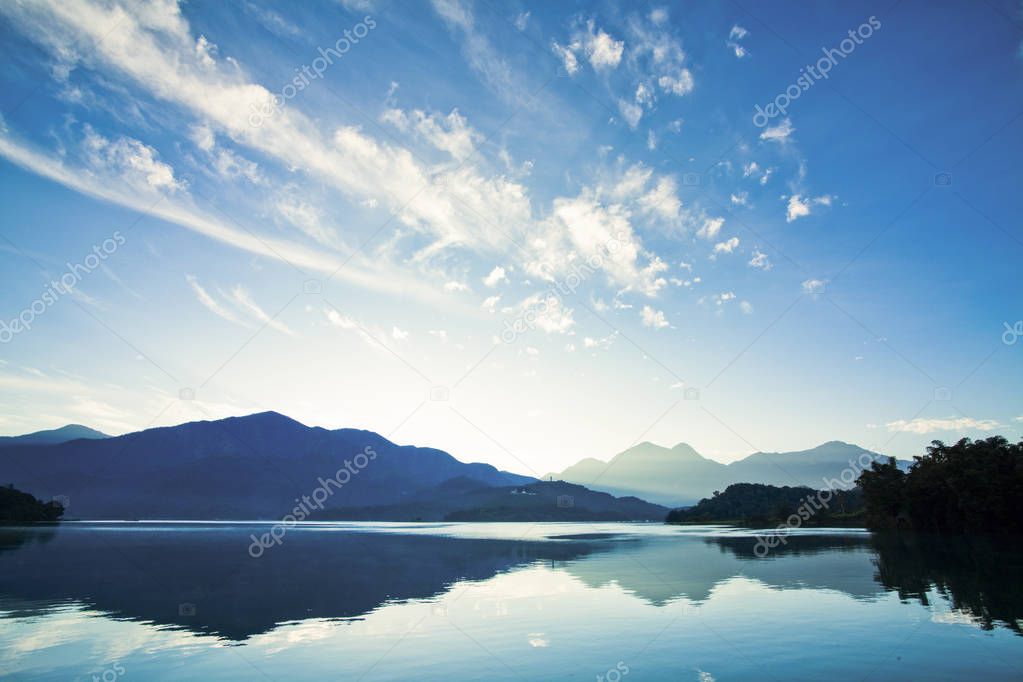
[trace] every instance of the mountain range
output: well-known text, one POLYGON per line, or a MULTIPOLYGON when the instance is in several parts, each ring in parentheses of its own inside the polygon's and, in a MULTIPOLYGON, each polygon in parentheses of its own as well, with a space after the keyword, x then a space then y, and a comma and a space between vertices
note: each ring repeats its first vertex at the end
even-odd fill
POLYGON ((0 480, 43 499, 58 497, 67 508, 66 519, 278 519, 302 506, 307 518, 442 519, 449 515, 464 514, 497 520, 548 518, 552 520, 662 520, 668 510, 639 500, 616 500, 612 496, 565 484, 538 483, 535 478, 498 470, 489 464, 461 462, 448 453, 431 448, 398 445, 371 430, 311 428, 275 412, 156 428, 115 437, 81 438, 77 427, 62 431, 76 439, 58 443, 17 437, 0 444, 0 480))
MULTIPOLYGON (((808 450, 791 452, 758 452, 736 462, 725 464, 704 457, 688 444, 680 443, 671 448, 643 442, 616 455, 608 462, 588 457, 560 472, 545 475, 543 480, 562 480, 617 495, 636 496, 646 500, 671 507, 691 505, 734 483, 761 483, 779 486, 807 486, 818 490, 826 487, 826 480, 841 479, 844 471, 851 470, 844 478, 851 481, 864 468, 859 460, 864 453, 872 460, 884 457, 855 445, 838 441, 831 441, 808 450)), ((908 467, 909 462, 901 462, 902 467, 908 467)))
POLYGON ((15 445, 27 445, 56 444, 78 439, 104 439, 110 437, 106 434, 86 426, 75 424, 70 424, 56 429, 40 431, 18 436, 0 436, 0 447, 15 445))
POLYGON ((823 488, 825 478, 836 478, 864 453, 872 459, 882 456, 836 440, 802 452, 757 453, 727 465, 703 457, 686 443, 666 448, 645 441, 605 461, 589 458, 541 480, 497 469, 488 464, 462 462, 446 452, 428 447, 400 446, 373 431, 311 427, 272 411, 245 416, 162 427, 111 437, 79 424, 21 436, 0 438, 0 483, 13 485, 44 500, 58 496, 67 507, 66 518, 100 519, 278 519, 302 506, 304 515, 314 519, 432 520, 663 520, 668 507, 686 506, 738 482, 823 488))

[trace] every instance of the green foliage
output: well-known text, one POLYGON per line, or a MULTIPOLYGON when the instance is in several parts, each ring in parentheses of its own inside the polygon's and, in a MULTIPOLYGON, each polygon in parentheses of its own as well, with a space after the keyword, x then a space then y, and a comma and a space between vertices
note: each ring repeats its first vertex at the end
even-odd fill
POLYGON ((0 487, 0 525, 7 525, 56 521, 64 514, 64 509, 58 502, 54 501, 44 503, 30 494, 17 490, 10 485, 6 488, 0 487))
POLYGON ((950 446, 934 440, 925 455, 915 457, 908 473, 899 472, 893 460, 883 464, 876 462, 857 479, 864 495, 867 526, 873 529, 910 527, 916 530, 951 533, 996 531, 1014 533, 1023 533, 1023 512, 1019 506, 1023 496, 1023 442, 1011 445, 1004 437, 996 436, 977 441, 965 438, 950 446))
POLYGON ((666 519, 668 523, 700 523, 733 522, 749 525, 765 525, 784 522, 794 514, 800 518, 799 526, 856 525, 857 514, 862 508, 859 491, 817 491, 809 487, 783 487, 752 483, 731 484, 722 492, 715 491, 713 497, 702 499, 695 507, 672 510, 666 519))

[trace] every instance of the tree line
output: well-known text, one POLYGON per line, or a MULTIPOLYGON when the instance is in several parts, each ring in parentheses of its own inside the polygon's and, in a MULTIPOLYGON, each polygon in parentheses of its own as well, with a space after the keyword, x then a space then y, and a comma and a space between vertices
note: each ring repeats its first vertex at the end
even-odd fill
POLYGON ((6 487, 0 487, 0 525, 11 525, 29 523, 54 522, 60 519, 64 512, 63 506, 57 501, 42 502, 30 494, 17 490, 11 484, 6 487))
POLYGON ((737 483, 728 486, 724 491, 714 491, 712 497, 703 499, 692 507, 672 510, 665 520, 669 523, 735 523, 747 526, 763 526, 786 522, 795 515, 800 526, 862 526, 863 503, 860 490, 848 490, 817 491, 809 487, 776 486, 756 483, 737 483))
POLYGON ((901 470, 893 457, 886 462, 875 462, 858 477, 857 483, 862 492, 865 507, 864 520, 867 527, 874 530, 908 528, 919 531, 947 533, 991 532, 1022 533, 1023 527, 1023 441, 1013 444, 999 435, 981 440, 961 439, 952 446, 933 440, 925 455, 915 457, 908 471, 901 470))

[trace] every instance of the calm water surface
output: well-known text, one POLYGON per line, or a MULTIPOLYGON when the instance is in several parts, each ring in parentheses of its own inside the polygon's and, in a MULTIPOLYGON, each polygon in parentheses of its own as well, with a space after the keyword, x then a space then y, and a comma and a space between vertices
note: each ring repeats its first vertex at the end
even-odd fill
POLYGON ((719 527, 671 527, 636 524, 309 524, 291 531, 255 559, 250 554, 251 536, 269 531, 269 523, 69 523, 53 528, 0 530, 0 677, 16 680, 551 680, 904 680, 1023 679, 1023 562, 1018 544, 983 541, 880 538, 856 531, 814 531, 790 535, 764 558, 755 555, 756 538, 749 532, 719 527))

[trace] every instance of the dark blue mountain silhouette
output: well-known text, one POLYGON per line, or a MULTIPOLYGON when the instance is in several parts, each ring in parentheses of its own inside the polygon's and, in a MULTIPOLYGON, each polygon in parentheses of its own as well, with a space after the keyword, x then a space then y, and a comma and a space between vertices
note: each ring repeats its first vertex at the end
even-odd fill
POLYGON ((45 500, 58 495, 68 499, 66 518, 135 518, 276 519, 292 510, 303 495, 309 495, 359 453, 374 452, 377 456, 363 463, 343 486, 329 485, 331 494, 324 507, 354 507, 394 505, 416 498, 417 493, 459 476, 490 486, 514 486, 535 482, 535 478, 500 471, 488 464, 461 462, 442 450, 397 445, 375 432, 351 429, 330 430, 308 426, 272 411, 247 416, 157 428, 100 440, 78 440, 50 445, 5 444, 0 450, 0 479, 45 500))
POLYGON ((69 424, 56 429, 40 431, 18 436, 0 436, 0 446, 53 444, 66 442, 77 439, 102 439, 109 438, 108 435, 94 429, 78 424, 69 424))

